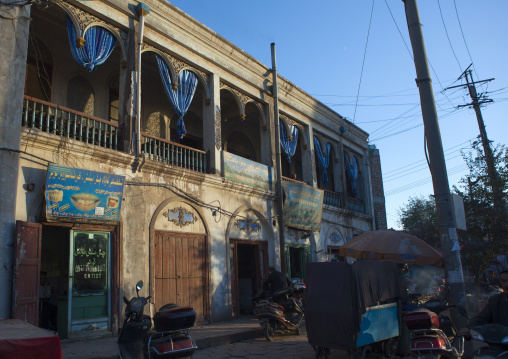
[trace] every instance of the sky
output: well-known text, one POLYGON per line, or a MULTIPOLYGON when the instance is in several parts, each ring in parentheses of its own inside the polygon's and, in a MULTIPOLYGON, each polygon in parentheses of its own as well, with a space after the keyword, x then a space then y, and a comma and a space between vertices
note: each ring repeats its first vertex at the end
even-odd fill
MULTIPOLYGON (((170 2, 267 66, 271 67, 270 43, 276 44, 278 74, 291 82, 364 130, 369 134, 369 142, 380 150, 387 214, 388 228, 400 228, 398 210, 407 204, 410 197, 427 197, 433 193, 431 175, 425 159, 424 144, 424 130, 418 91, 415 81, 416 74, 402 0, 319 0, 314 2, 298 0, 264 0, 250 1, 228 0, 175 0, 170 2)), ((481 107, 488 137, 495 144, 506 144, 508 139, 508 70, 508 27, 505 20, 508 15, 508 0, 426 0, 418 2, 418 6, 433 87, 450 188, 469 173, 461 153, 471 151, 471 144, 480 135, 474 110, 469 107, 457 107, 471 103, 467 90, 462 88, 443 90, 466 82, 458 79, 471 63, 474 81, 496 79, 478 85, 477 91, 494 102, 481 107)))

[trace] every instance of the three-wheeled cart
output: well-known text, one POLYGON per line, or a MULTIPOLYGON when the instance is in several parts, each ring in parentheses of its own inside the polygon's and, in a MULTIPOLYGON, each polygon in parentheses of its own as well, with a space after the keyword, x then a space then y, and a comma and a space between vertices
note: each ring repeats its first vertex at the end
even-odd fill
POLYGON ((316 358, 326 358, 331 349, 347 350, 353 358, 364 357, 368 348, 374 349, 383 353, 385 357, 393 357, 397 352, 400 331, 402 320, 400 300, 402 294, 399 282, 399 269, 396 263, 392 261, 357 261, 351 265, 345 262, 310 263, 307 265, 306 316, 306 326, 309 343, 315 348, 316 358))

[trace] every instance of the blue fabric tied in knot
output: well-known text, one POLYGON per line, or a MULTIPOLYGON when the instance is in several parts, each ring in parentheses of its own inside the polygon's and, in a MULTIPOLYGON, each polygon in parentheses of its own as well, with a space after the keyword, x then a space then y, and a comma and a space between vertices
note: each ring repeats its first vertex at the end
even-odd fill
POLYGON ((165 92, 173 107, 178 117, 177 128, 177 135, 181 140, 186 132, 183 118, 188 110, 196 90, 198 82, 198 78, 192 71, 186 70, 181 71, 178 77, 178 86, 174 90, 171 79, 171 75, 166 63, 159 55, 156 55, 159 71, 165 92))
POLYGON ((358 165, 355 157, 353 155, 350 162, 348 155, 345 151, 344 154, 345 160, 346 166, 346 173, 351 183, 352 192, 354 196, 358 195, 357 191, 356 182, 355 182, 358 176, 358 165))
POLYGON ((77 38, 75 29, 73 24, 69 17, 67 17, 67 26, 71 52, 74 59, 82 66, 86 67, 89 72, 93 71, 97 66, 103 64, 110 56, 115 46, 116 40, 112 34, 107 30, 99 26, 93 26, 88 29, 85 34, 84 37, 85 42, 83 47, 78 47, 76 43, 77 38))
POLYGON ((281 147, 286 156, 289 163, 291 163, 291 158, 295 153, 297 144, 298 136, 298 130, 297 126, 291 125, 290 128, 290 135, 288 136, 287 130, 282 120, 279 120, 280 136, 280 141, 281 147))
POLYGON ((318 161, 318 165, 322 170, 323 168, 323 182, 324 186, 326 186, 328 182, 327 169, 329 165, 329 158, 331 147, 331 145, 328 141, 325 146, 325 153, 323 154, 318 138, 314 135, 314 142, 315 150, 317 157, 318 161))

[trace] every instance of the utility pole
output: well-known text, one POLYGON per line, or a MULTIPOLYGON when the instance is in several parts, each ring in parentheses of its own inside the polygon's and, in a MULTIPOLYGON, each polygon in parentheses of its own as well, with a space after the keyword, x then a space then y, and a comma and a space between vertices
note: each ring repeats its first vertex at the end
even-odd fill
POLYGON ((484 98, 483 94, 478 95, 476 88, 476 84, 486 83, 495 79, 493 78, 474 82, 472 77, 471 64, 461 75, 458 80, 464 77, 467 84, 459 85, 446 88, 445 90, 460 87, 467 87, 472 100, 471 104, 461 105, 457 107, 468 107, 472 106, 474 108, 480 133, 480 137, 484 151, 486 166, 487 164, 487 172, 493 196, 493 206, 495 215, 493 227, 493 233, 495 244, 501 244, 505 237, 504 223, 503 222, 505 209, 503 201, 503 193, 499 179, 499 175, 496 169, 492 150, 487 135, 481 111, 480 106, 484 104, 494 102, 490 99, 484 98))
MULTIPOLYGON (((457 239, 456 222, 452 197, 450 192, 436 109, 428 64, 416 0, 404 0, 408 28, 412 46, 415 66, 417 77, 416 82, 419 89, 422 113, 424 124, 432 179, 438 219, 439 230, 441 238, 441 248, 443 256, 446 281, 449 290, 448 295, 449 304, 459 304, 465 307, 465 292, 459 244, 457 239)), ((457 324, 463 322, 457 310, 452 310, 453 319, 457 324)))
POLYGON ((276 180, 277 201, 278 213, 279 235, 280 247, 281 269, 282 274, 287 272, 285 245, 285 227, 283 213, 283 198, 282 177, 281 162, 280 139, 278 100, 277 70, 276 61, 276 56, 275 43, 271 43, 272 72, 273 78, 274 115, 275 127, 275 133, 276 139, 275 143, 276 149, 276 174, 277 182, 276 180))

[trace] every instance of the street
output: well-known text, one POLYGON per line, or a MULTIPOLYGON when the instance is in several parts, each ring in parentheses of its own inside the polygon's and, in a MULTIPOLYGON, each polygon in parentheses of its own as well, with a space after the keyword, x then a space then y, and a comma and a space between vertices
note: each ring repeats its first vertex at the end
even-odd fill
MULTIPOLYGON (((280 359, 280 358, 309 359, 315 358, 315 352, 308 342, 305 327, 302 326, 301 335, 285 335, 277 337, 274 341, 268 343, 264 337, 231 344, 218 346, 196 351, 194 355, 194 359, 222 358, 230 358, 234 359, 247 358, 280 359)), ((346 351, 332 350, 329 359, 348 359, 346 351)))

